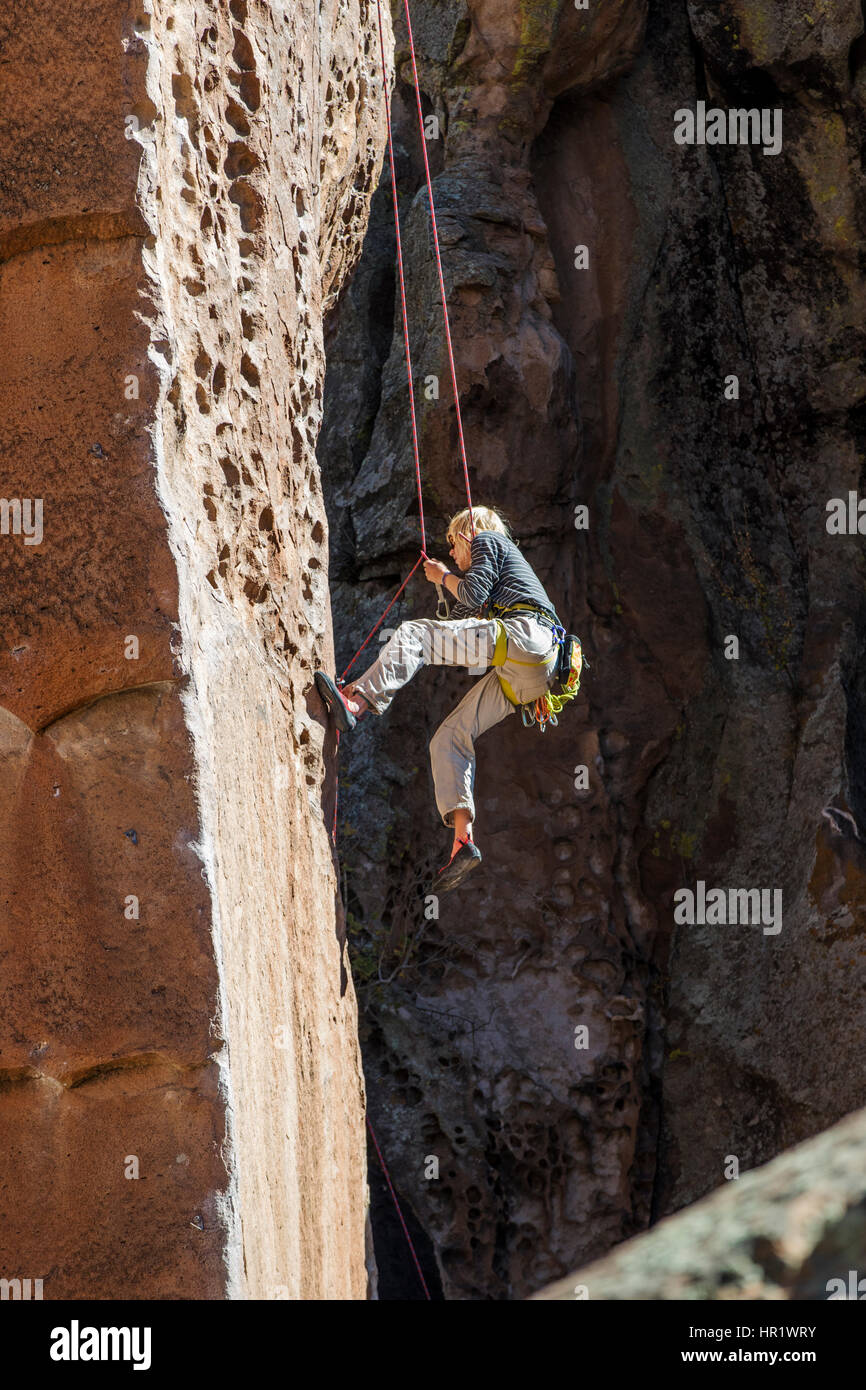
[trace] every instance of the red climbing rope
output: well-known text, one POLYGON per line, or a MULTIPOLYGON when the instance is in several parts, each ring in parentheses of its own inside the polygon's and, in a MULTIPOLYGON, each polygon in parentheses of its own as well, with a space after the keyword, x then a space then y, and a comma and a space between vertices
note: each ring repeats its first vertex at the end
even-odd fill
MULTIPOLYGON (((335 778, 335 793, 332 830, 332 843, 336 850, 337 836, 337 823, 339 791, 339 773, 338 769, 335 778)), ((338 768, 339 753, 340 731, 336 730, 335 762, 338 768)))
MULTIPOLYGON (((349 662, 338 682, 342 684, 348 672, 377 630, 423 560, 427 559, 419 444, 408 323, 404 270, 392 128, 388 96, 385 90, 385 108, 399 279, 410 416, 421 534, 421 555, 374 627, 349 662)), ((416 91, 420 138, 425 167, 429 204, 437 264, 447 346, 457 418, 459 442, 470 517, 470 532, 475 534, 468 469, 445 288, 428 157, 427 153, 414 46, 408 7, 406 2, 406 14, 416 91)), ((387 88, 387 71, 384 45, 381 0, 376 0, 383 87, 387 88)))
POLYGON ((342 685, 348 672, 359 656, 383 622, 421 563, 428 558, 423 549, 421 554, 410 572, 407 576, 382 614, 344 670, 339 679, 338 684, 342 685))
MULTIPOLYGON (((387 75, 382 22, 381 0, 376 0, 392 191, 404 342, 409 398, 409 404, 421 534, 421 554, 379 619, 345 668, 337 684, 342 685, 348 672, 374 635, 422 562, 427 559, 420 458, 408 322, 392 128, 387 90, 387 75)), ((423 155, 448 354, 457 421, 460 448, 470 521, 470 533, 475 536, 468 468, 437 224, 425 135, 414 44, 408 0, 404 0, 408 34, 415 85, 420 138, 423 155)), ((430 1300, 431 1296, 381 1150, 368 1117, 366 1123, 426 1298, 430 1300)), ((332 838, 336 845, 338 804, 338 781, 335 790, 332 838)), ((339 750, 339 730, 337 736, 337 754, 339 750)))
POLYGON ((404 0, 404 6, 415 88, 420 140, 424 162, 430 212, 443 313, 445 334, 449 360, 458 429, 458 433, 470 521, 470 532, 473 537, 475 532, 467 461, 449 319, 445 286, 436 219, 431 177, 427 152, 416 59, 409 4, 409 0, 404 0))
POLYGON ((404 343, 408 383, 410 413, 419 507, 422 553, 426 548, 426 542, 417 426, 408 324, 401 236, 390 108, 386 87, 387 75, 380 0, 377 0, 378 25, 389 155, 399 277, 404 343))
POLYGON ((426 541, 418 435, 406 298, 404 269, 390 107, 387 91, 387 70, 384 46, 381 0, 376 0, 378 23, 378 30, 387 130, 398 269, 411 427, 418 499, 421 536, 421 554, 407 577, 375 625, 351 659, 338 681, 341 686, 348 672, 377 630, 423 560, 429 558, 426 553, 426 541))
POLYGON ((432 1301, 420 1264, 397 1197, 390 1178, 389 1172, 371 1124, 367 1116, 366 1123, 373 1142, 382 1171, 385 1178, 417 1271, 426 1299, 432 1301))
MULTIPOLYGON (((349 670, 383 622, 423 560, 428 558, 423 550, 412 569, 375 625, 348 664, 339 678, 337 684, 342 685, 349 670)), ((336 846, 337 821, 338 781, 335 787, 335 799, 332 834, 332 841, 336 846)), ((336 754, 339 754, 339 739, 340 735, 338 729, 337 736, 336 754)))

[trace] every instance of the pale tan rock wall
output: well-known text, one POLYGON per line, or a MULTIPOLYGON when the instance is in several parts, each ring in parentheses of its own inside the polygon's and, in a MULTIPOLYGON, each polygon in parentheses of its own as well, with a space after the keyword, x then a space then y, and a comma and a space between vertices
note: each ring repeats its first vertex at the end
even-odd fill
POLYGON ((369 85, 375 34, 366 0, 317 4, 149 3, 30 8, 25 21, 7 20, 4 76, 16 142, 1 165, 0 310, 10 346, 0 376, 7 496, 45 498, 45 536, 38 547, 0 536, 2 582, 0 894, 3 1026, 0 1042, 0 1276, 44 1278, 45 1297, 364 1297, 365 1156, 355 1003, 342 945, 335 865, 322 805, 330 753, 310 676, 331 658, 326 523, 314 455, 324 368, 321 317, 357 256, 383 148, 381 93, 369 85), (139 918, 124 917, 128 895, 139 898, 139 918), (128 1155, 139 1158, 139 1178, 124 1176, 128 1155), (138 658, 127 658, 127 636, 139 638, 138 658))

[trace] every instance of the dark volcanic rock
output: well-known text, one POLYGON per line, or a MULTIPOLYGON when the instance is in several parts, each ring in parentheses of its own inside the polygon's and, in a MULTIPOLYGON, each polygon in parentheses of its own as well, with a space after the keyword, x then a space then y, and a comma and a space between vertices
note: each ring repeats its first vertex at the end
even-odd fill
MULTIPOLYGON (((543 739, 511 718, 479 744, 477 835, 486 852, 484 869, 429 922, 424 916, 423 877, 448 851, 433 805, 425 744, 467 680, 461 673, 423 670, 382 721, 370 721, 343 745, 341 845, 372 1112, 401 1189, 436 1245, 447 1298, 519 1298, 719 1185, 730 1153, 748 1170, 863 1103, 859 1056, 866 982, 862 834, 866 834, 862 542, 826 532, 825 503, 860 486, 864 430, 863 117, 865 55, 858 4, 818 18, 803 4, 630 4, 614 7, 532 7, 532 24, 500 4, 420 4, 415 24, 424 110, 441 120, 434 184, 475 501, 499 505, 591 661, 580 703, 543 739), (782 890, 782 930, 766 935, 760 925, 676 926, 673 893, 701 881, 709 887, 782 890), (783 149, 675 144, 674 112, 697 105, 782 110, 783 149), (577 503, 589 506, 589 532, 572 525, 577 503), (575 790, 576 766, 589 767, 590 791, 575 790), (589 248, 588 270, 574 268, 577 245, 589 248), (588 1026, 588 1048, 575 1048, 576 1026, 588 1026)), ((394 306, 390 186, 381 187, 362 263, 332 337, 321 459, 335 538, 335 628, 341 669, 418 556, 418 534, 399 311, 394 306)), ((444 557, 443 522, 464 500, 404 32, 398 27, 396 134, 430 552, 444 557), (440 398, 427 401, 422 384, 436 374, 440 398)), ((432 612, 432 588, 416 578, 389 619, 432 612)))
POLYGON ((866 1112, 859 1111, 816 1138, 799 1145, 757 1171, 725 1184, 721 1190, 661 1223, 653 1231, 629 1241, 606 1258, 576 1272, 535 1296, 541 1300, 773 1300, 811 1301, 861 1299, 859 1274, 866 1251, 866 1191, 862 1158, 866 1136, 866 1112))

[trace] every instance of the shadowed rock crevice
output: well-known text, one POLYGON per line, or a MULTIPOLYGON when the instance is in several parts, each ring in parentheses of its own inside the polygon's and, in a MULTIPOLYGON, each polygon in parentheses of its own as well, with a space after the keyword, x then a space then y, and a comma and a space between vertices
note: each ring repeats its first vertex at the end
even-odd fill
MULTIPOLYGON (((401 1222, 394 1205, 394 1199, 378 1163, 374 1148, 371 1143, 368 1148, 368 1165, 371 1221, 375 1233, 374 1244, 377 1275, 377 1299, 384 1301, 427 1301, 401 1222)), ((441 1301, 443 1297, 438 1268, 432 1244, 403 1193, 397 1191, 396 1196, 418 1260, 431 1301, 441 1301)))
POLYGON ((61 1076, 35 1068, 13 1068, 0 1072, 0 1088, 16 1085, 37 1084, 45 1083, 71 1090, 107 1079, 119 1073, 135 1075, 126 1079, 152 1086, 168 1079, 174 1081, 186 1075, 192 1083, 196 1072, 208 1065, 208 1061, 182 1061, 154 1053, 146 1053, 114 1058, 77 1067, 73 1063, 61 1076))
POLYGON ((147 235, 147 227, 138 209, 132 208, 120 212, 94 213, 64 218, 46 219, 40 222, 11 228, 0 236, 0 263, 17 256, 35 252, 46 247, 65 243, 92 240, 104 241, 130 236, 142 238, 147 235))
POLYGON ((39 734, 45 734, 51 729, 66 719, 83 713, 102 701, 125 697, 134 693, 146 694, 151 692, 162 698, 175 688, 179 682, 179 678, 175 681, 162 681, 128 685, 120 689, 104 691, 82 703, 73 705, 56 713, 49 721, 32 732, 39 734))

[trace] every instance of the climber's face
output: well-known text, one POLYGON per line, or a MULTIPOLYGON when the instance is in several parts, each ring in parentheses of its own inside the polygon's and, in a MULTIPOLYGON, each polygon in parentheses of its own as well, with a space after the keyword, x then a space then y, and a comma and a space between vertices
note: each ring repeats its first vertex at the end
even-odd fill
POLYGON ((469 570, 471 563, 471 538, 465 533, 461 532, 454 538, 449 554, 461 571, 469 570))

